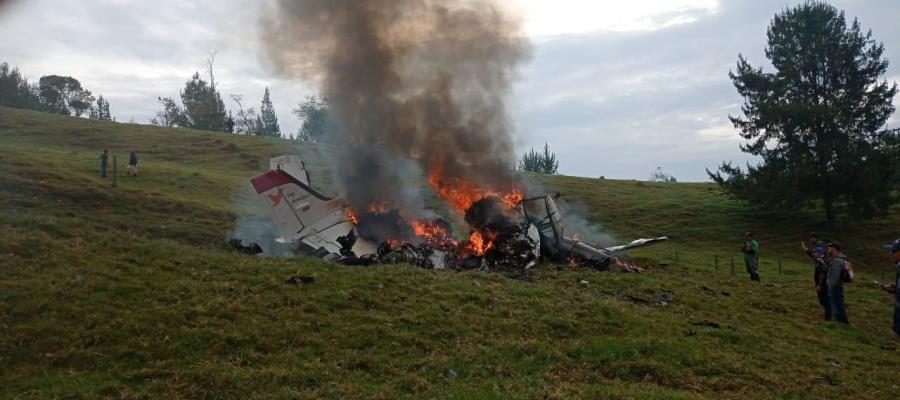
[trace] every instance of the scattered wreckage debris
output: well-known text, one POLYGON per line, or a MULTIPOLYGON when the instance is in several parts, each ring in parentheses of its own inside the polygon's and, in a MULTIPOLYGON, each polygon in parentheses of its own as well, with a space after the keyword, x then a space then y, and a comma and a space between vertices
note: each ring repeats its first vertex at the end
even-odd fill
POLYGON ((237 252, 250 255, 256 255, 264 253, 263 249, 256 243, 250 243, 247 245, 244 244, 242 240, 234 238, 229 240, 228 244, 231 249, 237 252))
MULTIPOLYGON (((464 218, 471 230, 465 240, 455 237, 450 223, 441 219, 419 220, 406 218, 401 211, 380 205, 361 211, 352 209, 340 198, 330 198, 313 189, 304 163, 298 157, 287 155, 270 160, 270 170, 251 179, 252 186, 271 210, 274 220, 283 234, 278 243, 294 243, 309 253, 327 260, 348 265, 394 264, 403 263, 431 269, 490 270, 526 278, 530 269, 542 261, 606 270, 615 269, 625 272, 643 272, 642 268, 626 262, 617 256, 625 251, 667 241, 667 237, 640 239, 624 245, 600 248, 566 235, 562 215, 555 201, 559 194, 553 193, 524 199, 521 192, 501 193, 478 191, 462 191, 478 198, 464 198, 462 193, 451 193, 451 203, 464 211, 464 218)), ((231 246, 243 252, 246 247, 238 241, 231 246)))
POLYGON ((285 283, 297 285, 302 285, 311 284, 315 282, 315 278, 310 276, 305 276, 295 275, 288 278, 285 283))

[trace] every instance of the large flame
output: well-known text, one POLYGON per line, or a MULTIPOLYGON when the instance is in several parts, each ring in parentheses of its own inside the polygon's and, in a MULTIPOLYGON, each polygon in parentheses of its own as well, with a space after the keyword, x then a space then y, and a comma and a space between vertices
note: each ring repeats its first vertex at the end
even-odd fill
MULTIPOLYGON (((464 214, 478 201, 488 197, 495 197, 500 199, 509 210, 513 210, 519 207, 524 196, 522 190, 513 185, 508 189, 488 187, 457 177, 445 176, 442 163, 435 163, 428 172, 427 182, 439 197, 445 201, 457 212, 464 214)), ((432 246, 443 248, 456 248, 477 256, 483 256, 493 248, 496 233, 482 227, 473 227, 468 239, 458 239, 453 237, 448 225, 437 221, 429 220, 413 220, 405 218, 403 210, 399 210, 399 215, 412 229, 417 239, 432 246)), ((372 202, 366 208, 366 213, 385 214, 390 213, 393 206, 385 202, 372 202)), ((347 220, 358 225, 359 219, 355 211, 347 207, 347 220)), ((408 238, 403 240, 397 239, 391 239, 386 242, 391 245, 395 246, 405 242, 408 238)))
POLYGON ((450 204, 457 212, 464 213, 477 201, 485 197, 494 196, 501 198, 506 205, 511 209, 516 208, 524 197, 521 189, 515 187, 507 191, 502 191, 491 188, 485 188, 468 181, 462 180, 456 177, 446 177, 443 173, 443 167, 441 163, 436 163, 431 169, 428 174, 428 183, 438 196, 450 204))

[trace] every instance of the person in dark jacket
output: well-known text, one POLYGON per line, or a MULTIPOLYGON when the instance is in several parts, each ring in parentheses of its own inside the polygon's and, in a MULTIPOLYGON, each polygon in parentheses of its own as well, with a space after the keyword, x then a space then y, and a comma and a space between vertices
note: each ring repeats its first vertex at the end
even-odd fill
POLYGON ((836 241, 828 242, 826 247, 829 256, 827 261, 828 270, 826 280, 828 294, 832 311, 836 320, 841 323, 845 324, 849 324, 844 301, 844 292, 843 288, 845 263, 847 263, 847 258, 843 253, 842 243, 836 241))
POLYGON ((754 236, 752 232, 745 232, 745 242, 742 251, 746 269, 752 281, 760 281, 758 269, 759 265, 759 246, 758 242, 754 240, 754 236))
POLYGON ((813 258, 812 252, 816 247, 820 247, 824 248, 825 244, 821 241, 818 234, 813 232, 809 234, 805 242, 801 242, 801 246, 804 251, 809 257, 813 258))
POLYGON ((818 233, 810 233, 807 237, 805 242, 801 241, 801 246, 804 251, 813 261, 813 280, 819 303, 824 309, 824 316, 826 321, 830 321, 832 318, 830 303, 828 296, 826 281, 828 268, 824 258, 826 254, 825 245, 821 242, 818 233))
POLYGON ((827 286, 828 265, 825 260, 826 249, 821 244, 812 248, 809 253, 814 262, 814 282, 818 300, 824 311, 824 318, 827 322, 832 320, 832 311, 827 286))
POLYGON ((884 289, 890 293, 894 293, 894 311, 892 330, 900 337, 900 290, 897 289, 900 287, 900 237, 890 245, 886 246, 891 253, 890 256, 891 261, 895 263, 895 267, 896 273, 894 282, 884 286, 884 289))
POLYGON ((99 156, 100 162, 101 177, 105 178, 107 177, 108 161, 109 157, 108 152, 108 150, 104 150, 100 157, 99 156))
POLYGON ((135 151, 131 150, 129 157, 129 161, 127 169, 127 173, 128 175, 136 177, 138 173, 138 159, 135 151))

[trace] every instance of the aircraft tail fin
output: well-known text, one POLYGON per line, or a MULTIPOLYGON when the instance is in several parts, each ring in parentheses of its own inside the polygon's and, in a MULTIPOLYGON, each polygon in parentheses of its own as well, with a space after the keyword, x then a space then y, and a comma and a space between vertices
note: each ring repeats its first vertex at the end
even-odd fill
POLYGON ((308 178, 302 168, 293 172, 300 172, 304 174, 299 178, 281 169, 276 168, 268 171, 251 179, 252 184, 257 193, 269 207, 277 224, 282 232, 282 240, 287 241, 294 241, 300 239, 309 234, 315 233, 347 221, 343 209, 344 205, 342 199, 332 199, 316 191, 307 184, 308 178))

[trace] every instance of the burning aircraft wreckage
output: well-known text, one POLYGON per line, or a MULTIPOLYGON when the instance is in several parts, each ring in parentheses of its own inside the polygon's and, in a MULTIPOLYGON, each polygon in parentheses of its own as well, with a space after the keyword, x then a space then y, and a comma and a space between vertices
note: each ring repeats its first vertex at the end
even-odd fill
POLYGON ((516 161, 513 126, 506 103, 519 76, 519 67, 531 57, 531 46, 517 12, 501 0, 378 0, 356 1, 312 0, 275 0, 260 18, 261 49, 265 63, 284 79, 300 79, 315 86, 323 99, 327 99, 330 153, 341 198, 330 198, 313 189, 302 160, 290 155, 272 159, 269 171, 251 179, 253 186, 271 210, 282 235, 280 240, 332 261, 355 265, 407 263, 432 268, 527 271, 542 261, 638 271, 615 256, 626 250, 664 241, 666 237, 639 240, 623 246, 600 248, 568 236, 554 194, 527 198, 518 175, 510 168, 516 161), (427 186, 454 211, 454 225, 423 209, 417 189, 423 172, 427 186), (456 236, 451 227, 465 224, 468 234, 456 236))
POLYGON ((381 206, 373 206, 361 211, 352 209, 342 198, 329 198, 313 188, 303 161, 294 156, 282 156, 270 160, 270 170, 251 179, 254 189, 270 209, 282 235, 278 242, 297 245, 302 250, 330 261, 348 265, 393 264, 403 263, 432 269, 475 269, 525 273, 542 261, 608 270, 614 267, 626 272, 640 272, 642 268, 626 263, 617 256, 625 251, 666 241, 667 237, 639 239, 625 245, 600 248, 566 235, 563 218, 555 200, 559 194, 551 193, 535 197, 525 197, 521 191, 515 190, 509 193, 478 193, 482 197, 470 199, 465 203, 464 219, 470 230, 467 238, 459 239, 453 235, 451 224, 440 218, 425 220, 409 220, 399 210, 381 206))

